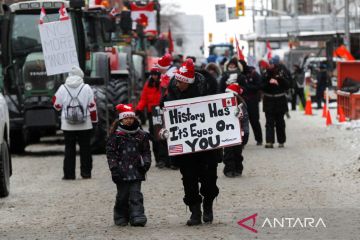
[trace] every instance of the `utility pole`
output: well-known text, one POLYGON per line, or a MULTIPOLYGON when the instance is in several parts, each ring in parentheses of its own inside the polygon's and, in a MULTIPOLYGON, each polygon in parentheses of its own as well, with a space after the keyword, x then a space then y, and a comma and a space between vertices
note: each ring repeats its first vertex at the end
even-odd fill
POLYGON ((345 39, 344 43, 345 45, 351 53, 351 48, 350 33, 349 24, 350 26, 349 15, 349 0, 345 0, 345 39))

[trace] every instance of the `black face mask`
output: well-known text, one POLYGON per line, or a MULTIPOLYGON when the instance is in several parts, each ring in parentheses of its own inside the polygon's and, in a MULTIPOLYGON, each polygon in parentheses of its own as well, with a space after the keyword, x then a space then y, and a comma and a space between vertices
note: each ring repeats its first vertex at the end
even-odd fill
POLYGON ((135 119, 135 120, 133 124, 129 126, 125 125, 120 122, 120 126, 121 128, 129 131, 133 131, 139 128, 140 124, 139 124, 138 120, 135 119))

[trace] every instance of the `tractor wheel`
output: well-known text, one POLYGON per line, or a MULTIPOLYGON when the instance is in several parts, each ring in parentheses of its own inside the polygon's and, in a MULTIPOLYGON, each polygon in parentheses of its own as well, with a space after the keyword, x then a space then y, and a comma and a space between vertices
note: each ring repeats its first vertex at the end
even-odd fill
POLYGON ((0 197, 6 197, 9 195, 10 187, 10 159, 9 148, 7 143, 4 139, 4 141, 0 146, 0 197))
POLYGON ((107 109, 106 102, 106 96, 104 87, 100 87, 96 86, 97 87, 93 87, 94 95, 96 100, 97 110, 98 119, 98 123, 94 125, 93 134, 93 135, 91 139, 91 149, 92 153, 97 154, 103 153, 105 152, 105 148, 107 133, 108 129, 107 128, 106 107, 107 109))
POLYGON ((107 87, 107 92, 108 102, 110 106, 111 104, 111 109, 109 109, 109 115, 111 122, 117 117, 117 113, 115 109, 116 105, 121 103, 125 104, 129 103, 128 94, 128 82, 124 80, 114 79, 109 82, 109 83, 107 87))
POLYGON ((26 143, 24 135, 22 130, 12 130, 10 134, 11 138, 10 139, 10 143, 11 149, 10 149, 12 153, 21 154, 25 152, 26 143))

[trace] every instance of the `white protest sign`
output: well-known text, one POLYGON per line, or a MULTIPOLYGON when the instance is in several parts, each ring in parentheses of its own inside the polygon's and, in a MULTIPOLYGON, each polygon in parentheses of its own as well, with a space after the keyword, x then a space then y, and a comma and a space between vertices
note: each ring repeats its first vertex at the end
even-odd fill
POLYGON ((74 36, 72 28, 71 20, 65 20, 61 21, 56 21, 47 23, 39 24, 39 28, 46 70, 48 76, 62 73, 66 73, 70 71, 74 65, 79 66, 75 42, 74 36))
POLYGON ((201 97, 165 102, 164 113, 165 128, 169 131, 169 138, 167 139, 169 156, 171 156, 208 150, 239 144, 241 143, 240 121, 234 114, 237 105, 236 98, 232 93, 225 93, 201 97))

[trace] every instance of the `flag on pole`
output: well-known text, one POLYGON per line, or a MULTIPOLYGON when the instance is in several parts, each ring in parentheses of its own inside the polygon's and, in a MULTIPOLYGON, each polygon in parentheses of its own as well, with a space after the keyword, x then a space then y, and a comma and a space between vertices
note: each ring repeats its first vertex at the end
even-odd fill
POLYGON ((39 21, 39 24, 43 24, 44 23, 44 19, 46 16, 45 8, 43 6, 41 9, 39 21))
POLYGON ((115 18, 115 17, 119 12, 117 8, 115 7, 113 7, 109 14, 111 17, 115 18))
POLYGON ((69 20, 69 16, 63 3, 61 7, 59 10, 60 17, 59 19, 60 21, 69 20))
POLYGON ((170 55, 171 54, 174 52, 174 47, 172 35, 170 25, 168 31, 168 37, 169 47, 168 51, 170 55))
POLYGON ((240 60, 244 60, 245 62, 245 58, 241 49, 240 49, 238 41, 236 36, 235 35, 236 47, 238 58, 240 60))
POLYGON ((268 41, 267 40, 266 45, 267 52, 266 55, 268 60, 270 60, 272 57, 272 49, 270 45, 270 42, 268 41))

